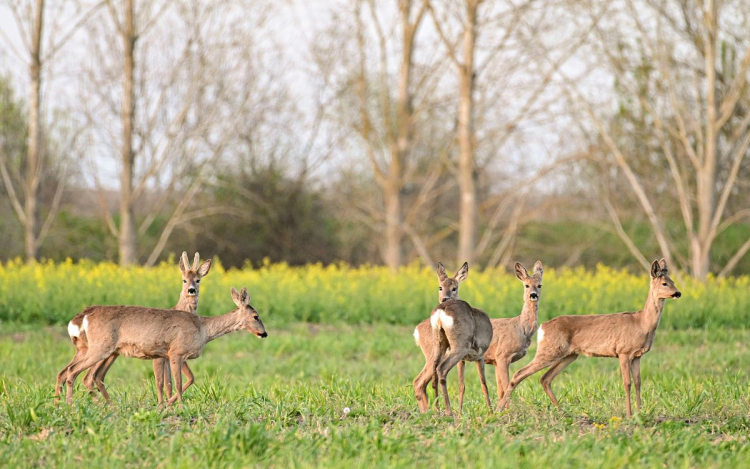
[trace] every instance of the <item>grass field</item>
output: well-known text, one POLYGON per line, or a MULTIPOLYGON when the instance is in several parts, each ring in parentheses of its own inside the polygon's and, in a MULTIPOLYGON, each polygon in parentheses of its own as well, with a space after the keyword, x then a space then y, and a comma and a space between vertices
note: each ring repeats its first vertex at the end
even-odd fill
MULTIPOLYGON (((411 340, 412 327, 387 325, 324 325, 289 323, 279 326, 271 315, 264 317, 270 337, 262 341, 240 332, 209 343, 202 357, 192 363, 198 383, 187 392, 184 409, 157 410, 149 362, 120 358, 107 379, 113 405, 98 405, 79 389, 74 406, 51 403, 55 375, 74 353, 62 326, 0 325, 0 354, 3 358, 0 382, 0 464, 9 467, 312 467, 593 467, 746 467, 750 465, 748 380, 750 331, 733 329, 658 331, 654 347, 643 359, 644 411, 629 422, 624 420, 623 393, 617 360, 580 358, 554 383, 562 408, 552 409, 536 377, 521 384, 514 395, 509 412, 490 415, 483 405, 474 367, 467 367, 467 398, 463 418, 457 423, 433 413, 419 414, 410 383, 423 364, 421 353, 411 340)), ((513 371, 533 358, 533 347, 526 358, 513 366, 513 371)), ((455 375, 452 371, 449 387, 455 400, 455 375)), ((494 378, 489 385, 495 402, 494 378)), ((669 303, 664 314, 669 315, 674 305, 669 303)))

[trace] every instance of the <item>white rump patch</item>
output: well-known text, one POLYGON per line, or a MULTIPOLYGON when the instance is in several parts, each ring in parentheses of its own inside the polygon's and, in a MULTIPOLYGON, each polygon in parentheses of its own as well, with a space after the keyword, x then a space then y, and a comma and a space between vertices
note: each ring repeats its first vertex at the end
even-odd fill
POLYGON ((419 328, 415 328, 413 335, 415 340, 416 345, 418 346, 420 345, 419 341, 420 337, 418 329, 419 328))
POLYGON ((543 326, 540 326, 537 333, 537 342, 540 343, 543 339, 544 337, 544 333, 543 326))
POLYGON ((445 329, 450 329, 453 325, 453 318, 447 314, 443 309, 437 309, 433 314, 430 319, 431 325, 433 329, 441 325, 445 329))
POLYGON ((80 333, 79 327, 75 325, 71 320, 68 325, 68 333, 71 338, 75 338, 79 337, 80 333))
POLYGON ((87 316, 84 316, 84 318, 82 322, 81 331, 82 332, 87 332, 88 324, 87 316))

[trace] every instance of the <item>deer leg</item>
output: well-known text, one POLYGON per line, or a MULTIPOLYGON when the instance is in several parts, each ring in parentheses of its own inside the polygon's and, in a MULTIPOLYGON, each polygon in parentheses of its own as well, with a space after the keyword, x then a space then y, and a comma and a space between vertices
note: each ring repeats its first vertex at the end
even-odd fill
POLYGON ((641 386, 640 363, 640 357, 637 357, 632 360, 631 365, 631 371, 633 379, 635 389, 636 397, 636 401, 637 411, 640 412, 641 410, 641 386))
POLYGON ((619 357, 623 382, 625 390, 626 396, 626 413, 628 418, 632 418, 631 403, 630 395, 631 391, 630 358, 624 355, 620 355, 619 357))
POLYGON ((568 365, 577 359, 578 355, 571 355, 562 359, 552 366, 542 377, 540 381, 545 392, 556 407, 560 407, 558 401, 552 390, 551 383, 568 365))
POLYGON ((173 392, 173 387, 170 363, 168 359, 164 359, 163 380, 167 397, 171 399, 173 392))
POLYGON ((462 411, 465 389, 465 361, 461 360, 456 366, 457 371, 458 375, 459 387, 458 393, 459 399, 459 409, 458 414, 461 415, 462 411))
POLYGON ((194 382, 194 377, 193 373, 188 366, 187 361, 184 361, 182 365, 182 372, 186 375, 187 379, 187 381, 184 385, 182 389, 183 394, 194 382))
POLYGON ((158 358, 152 361, 152 365, 154 373, 156 390, 157 398, 157 404, 160 405, 163 403, 163 395, 164 379, 165 375, 164 371, 165 359, 158 358))
MULTIPOLYGON (((477 367, 480 377, 481 385, 484 396, 487 404, 491 413, 493 412, 491 402, 489 395, 488 388, 486 383, 485 368, 485 364, 484 359, 479 360, 481 361, 476 362, 477 367)), ((459 409, 460 413, 462 409, 459 409)))
POLYGON ((170 357, 170 367, 176 390, 175 394, 167 401, 166 406, 169 406, 178 401, 181 407, 183 405, 182 392, 182 366, 183 360, 181 356, 176 356, 174 357, 170 357))
POLYGON ((70 362, 57 374, 57 378, 55 390, 55 401, 57 401, 65 386, 70 366, 74 363, 81 359, 85 354, 85 349, 76 349, 74 356, 70 362))
POLYGON ((502 400, 506 388, 507 388, 509 381, 509 372, 510 358, 501 357, 496 357, 495 362, 495 370, 497 389, 498 398, 498 402, 502 400))
POLYGON ((86 354, 70 366, 69 369, 66 381, 67 388, 66 393, 66 401, 71 405, 75 381, 78 375, 82 372, 108 357, 111 353, 111 351, 105 351, 89 350, 86 354))
POLYGON ((437 381, 435 374, 436 365, 442 355, 441 350, 436 350, 433 355, 428 358, 423 368, 416 378, 413 384, 416 398, 421 412, 423 413, 427 412, 429 405, 428 399, 426 393, 427 386, 432 379, 433 383, 433 387, 435 388, 435 401, 438 402, 438 394, 436 385, 437 381))
POLYGON ((536 356, 530 363, 518 370, 510 381, 507 388, 504 393, 503 399, 498 404, 498 408, 501 409, 507 406, 511 395, 513 391, 518 384, 528 377, 541 370, 551 365, 554 361, 547 359, 542 359, 536 356))
POLYGON ((441 393, 442 391, 447 413, 449 416, 453 415, 450 404, 447 388, 447 373, 454 367, 466 356, 468 349, 451 349, 445 356, 437 367, 437 372, 440 383, 441 393))
POLYGON ((119 356, 119 354, 115 353, 107 358, 103 363, 101 362, 95 366, 94 376, 93 377, 94 383, 99 391, 102 395, 106 402, 112 402, 108 394, 104 385, 104 379, 106 375, 115 361, 119 356))

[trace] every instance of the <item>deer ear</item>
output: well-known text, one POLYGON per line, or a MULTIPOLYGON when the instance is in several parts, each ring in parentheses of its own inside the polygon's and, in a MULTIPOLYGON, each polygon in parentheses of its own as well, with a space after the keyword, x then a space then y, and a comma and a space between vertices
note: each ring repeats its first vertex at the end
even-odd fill
POLYGON ((240 294, 232 285, 231 290, 231 294, 233 302, 239 307, 243 305, 241 299, 240 294))
POLYGON ((187 253, 184 250, 183 252, 180 259, 179 266, 182 273, 185 273, 188 268, 189 265, 187 253))
POLYGON ((661 272, 661 268, 658 261, 654 260, 652 264, 651 269, 651 278, 655 278, 659 277, 661 272))
POLYGON ((667 275, 669 270, 665 259, 663 257, 659 262, 659 266, 662 272, 662 275, 667 275))
POLYGON ((468 276, 468 271, 469 269, 468 262, 465 262, 462 266, 457 272, 454 277, 455 280, 460 283, 464 281, 468 276))
POLYGON ((437 271, 438 277, 440 282, 444 281, 447 277, 446 273, 445 268, 441 262, 438 263, 437 271))
POLYGON ((537 261, 534 265, 533 269, 534 275, 536 275, 540 277, 540 279, 543 275, 544 269, 543 270, 543 265, 541 261, 537 261))
POLYGON ((201 264, 198 270, 199 275, 202 277, 208 275, 212 263, 212 259, 208 259, 201 264))
POLYGON ((526 269, 523 265, 516 261, 515 266, 515 273, 518 279, 523 281, 529 277, 528 273, 526 269))
POLYGON ((246 304, 249 300, 249 295, 248 291, 246 287, 243 287, 242 291, 240 293, 240 297, 243 304, 246 304))

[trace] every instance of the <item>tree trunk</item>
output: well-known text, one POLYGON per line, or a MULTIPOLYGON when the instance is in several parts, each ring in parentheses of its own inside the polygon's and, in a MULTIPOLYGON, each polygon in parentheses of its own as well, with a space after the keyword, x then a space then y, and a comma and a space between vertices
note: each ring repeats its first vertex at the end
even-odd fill
POLYGON ((705 130, 705 146, 702 165, 697 176, 697 182, 698 242, 697 248, 691 251, 692 274, 700 280, 704 280, 708 274, 710 267, 710 249, 712 242, 710 228, 716 207, 715 198, 718 135, 717 122, 716 63, 718 16, 718 11, 713 1, 709 0, 705 5, 704 20, 706 29, 705 54, 706 117, 705 130))
POLYGON ((25 211, 24 228, 25 250, 27 262, 34 262, 37 257, 37 244, 38 190, 40 182, 42 161, 42 145, 40 116, 41 112, 40 96, 41 84, 41 40, 43 24, 44 0, 36 0, 35 7, 32 33, 29 94, 29 108, 27 158, 25 190, 25 211))
POLYGON ((460 197, 458 263, 468 262, 472 264, 474 260, 477 225, 477 203, 474 148, 474 133, 473 118, 474 104, 473 100, 474 80, 474 57, 476 36, 477 0, 467 0, 467 23, 464 31, 463 46, 463 62, 458 66, 460 82, 458 120, 459 160, 458 168, 459 172, 458 178, 460 197))
POLYGON ((134 70, 135 64, 134 53, 136 38, 135 33, 133 0, 126 0, 125 17, 122 32, 122 38, 124 51, 123 78, 122 127, 122 160, 120 206, 119 250, 120 264, 124 266, 132 264, 137 261, 136 254, 136 236, 134 215, 133 184, 133 177, 134 155, 132 147, 133 133, 133 123, 135 110, 134 87, 134 70))
POLYGON ((389 179, 384 188, 386 230, 385 235, 386 246, 384 255, 386 264, 393 272, 397 271, 401 264, 401 250, 402 232, 400 224, 401 222, 401 216, 400 183, 396 180, 392 181, 389 179))

